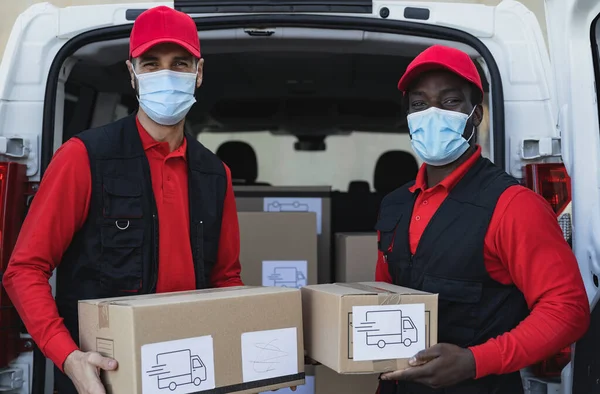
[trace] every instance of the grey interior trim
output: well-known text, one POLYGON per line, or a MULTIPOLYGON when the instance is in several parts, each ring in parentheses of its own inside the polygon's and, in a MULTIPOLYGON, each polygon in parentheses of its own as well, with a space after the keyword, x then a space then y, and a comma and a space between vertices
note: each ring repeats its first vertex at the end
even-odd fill
MULTIPOLYGON (((408 57, 414 57, 425 48, 436 43, 454 47, 468 53, 473 57, 479 57, 478 53, 472 48, 467 45, 450 41, 434 40, 427 38, 404 35, 356 30, 317 29, 311 28, 286 27, 268 29, 274 33, 270 36, 249 36, 245 29, 237 28, 205 31, 201 33, 201 47, 204 57, 217 54, 263 51, 274 52, 281 51, 342 53, 392 55, 408 57), (289 45, 292 40, 294 45, 289 45)), ((83 47, 76 52, 73 56, 79 59, 99 65, 111 65, 128 57, 129 39, 119 39, 117 40, 97 42, 83 47)))

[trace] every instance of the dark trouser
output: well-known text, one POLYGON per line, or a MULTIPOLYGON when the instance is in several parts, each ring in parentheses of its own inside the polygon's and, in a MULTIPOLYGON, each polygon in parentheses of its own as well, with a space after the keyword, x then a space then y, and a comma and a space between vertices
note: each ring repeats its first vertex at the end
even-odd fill
POLYGON ((476 380, 470 380, 454 386, 442 389, 432 389, 423 385, 407 382, 397 382, 381 381, 379 394, 523 394, 523 384, 519 372, 505 375, 494 375, 476 380))
POLYGON ((63 373, 56 367, 54 369, 54 374, 55 386, 57 390, 58 394, 78 394, 76 389, 71 380, 63 373))

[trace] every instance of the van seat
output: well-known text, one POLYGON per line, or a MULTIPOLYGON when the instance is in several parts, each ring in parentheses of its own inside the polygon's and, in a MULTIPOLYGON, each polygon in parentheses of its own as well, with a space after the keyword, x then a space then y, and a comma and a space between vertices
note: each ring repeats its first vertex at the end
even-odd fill
POLYGON ((332 194, 332 229, 334 233, 341 232, 368 232, 372 231, 376 221, 377 212, 371 209, 372 205, 371 201, 373 194, 370 187, 369 182, 362 180, 356 180, 349 183, 348 192, 334 191, 332 194))
POLYGON ((406 151, 395 150, 383 153, 377 161, 374 173, 374 187, 377 194, 381 195, 381 198, 403 185, 415 179, 418 171, 418 164, 414 156, 406 151))
POLYGON ((252 147, 248 143, 241 141, 227 141, 220 145, 215 154, 230 168, 233 185, 261 185, 270 186, 270 184, 256 181, 258 177, 258 166, 256 153, 252 147))

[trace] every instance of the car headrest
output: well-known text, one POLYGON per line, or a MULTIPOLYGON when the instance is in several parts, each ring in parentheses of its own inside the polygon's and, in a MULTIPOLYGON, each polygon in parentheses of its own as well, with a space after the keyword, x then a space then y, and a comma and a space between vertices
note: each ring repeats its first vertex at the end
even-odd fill
POLYGON ((258 166, 256 154, 253 148, 248 143, 241 141, 228 141, 220 145, 215 154, 229 167, 231 174, 233 180, 241 180, 247 183, 254 183, 258 176, 258 166))
POLYGON ((381 155, 376 164, 374 176, 374 188, 379 193, 387 194, 410 181, 415 180, 418 170, 418 164, 413 155, 405 151, 387 151, 381 155))
POLYGON ((351 181, 349 184, 348 189, 348 193, 359 194, 363 194, 370 193, 370 186, 368 182, 366 181, 351 181))

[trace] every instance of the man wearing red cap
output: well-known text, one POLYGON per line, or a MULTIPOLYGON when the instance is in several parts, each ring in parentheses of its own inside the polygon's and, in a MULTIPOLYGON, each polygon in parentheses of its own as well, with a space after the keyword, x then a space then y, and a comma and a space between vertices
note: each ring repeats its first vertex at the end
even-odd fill
POLYGON ((194 92, 202 83, 203 64, 196 25, 188 15, 166 7, 156 7, 141 14, 135 22, 130 39, 130 59, 127 64, 140 106, 136 114, 97 129, 85 131, 65 143, 56 153, 45 174, 23 227, 3 280, 3 284, 37 345, 57 366, 56 385, 60 394, 101 394, 106 393, 98 377, 100 369, 113 370, 118 362, 94 352, 85 353, 78 350, 78 300, 240 285, 239 230, 230 171, 216 156, 184 131, 185 116, 195 101, 194 92), (57 266, 56 302, 53 298, 48 280, 57 266))
POLYGON ((580 338, 588 328, 590 317, 589 305, 576 260, 559 227, 553 210, 541 196, 520 185, 517 180, 481 156, 481 149, 477 144, 477 129, 483 117, 481 80, 475 65, 467 54, 455 49, 437 45, 424 51, 409 65, 398 86, 403 93, 408 107, 408 125, 413 149, 424 163, 415 181, 403 186, 386 196, 381 205, 377 227, 379 238, 379 255, 376 271, 377 280, 439 294, 438 344, 414 355, 407 370, 386 373, 381 376, 380 392, 404 394, 439 393, 450 394, 517 394, 523 392, 519 370, 554 354, 580 338))

